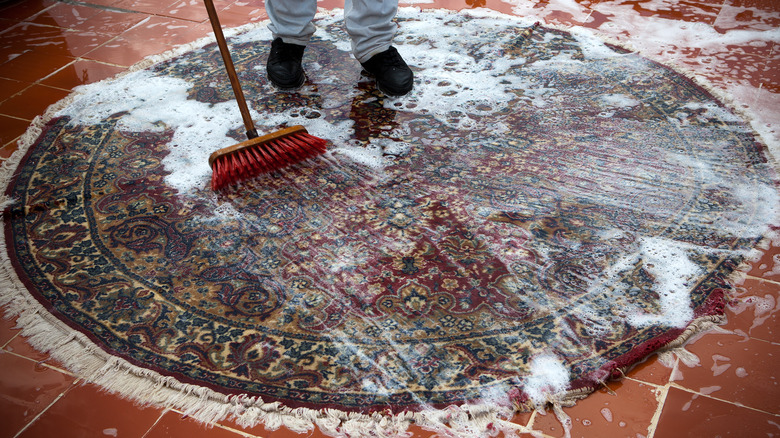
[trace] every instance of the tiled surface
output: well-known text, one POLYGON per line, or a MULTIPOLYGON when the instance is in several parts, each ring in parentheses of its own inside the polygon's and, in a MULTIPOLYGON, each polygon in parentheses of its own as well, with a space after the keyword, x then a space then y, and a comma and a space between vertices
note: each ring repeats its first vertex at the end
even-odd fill
POLYGON ((731 437, 735 438, 752 437, 770 437, 777 436, 780 431, 777 420, 777 415, 750 409, 672 387, 669 391, 655 431, 655 437, 697 438, 706 437, 731 437))
MULTIPOLYGON (((659 405, 657 398, 661 390, 653 385, 625 378, 623 381, 609 383, 609 388, 600 389, 571 408, 564 410, 571 419, 571 426, 570 433, 572 437, 635 437, 639 434, 645 435, 653 422, 653 417, 659 405)), ((551 412, 544 415, 536 415, 532 425, 533 429, 552 437, 564 437, 566 432, 557 418, 551 412)))
MULTIPOLYGON (((780 392, 777 379, 780 349, 777 336, 780 295, 780 250, 774 247, 754 262, 746 278, 738 286, 727 312, 726 332, 703 335, 687 348, 698 357, 698 365, 678 363, 671 370, 653 356, 627 373, 627 377, 604 388, 564 411, 572 420, 572 437, 639 437, 780 436, 780 392)), ((80 2, 45 0, 0 0, 0 158, 7 158, 32 119, 69 93, 73 87, 110 77, 148 56, 205 36, 210 29, 200 0, 91 0, 80 2)), ((762 32, 775 32, 780 24, 780 4, 775 0, 700 0, 678 1, 646 0, 438 0, 418 6, 457 9, 485 7, 505 13, 530 16, 561 26, 579 25, 592 28, 655 59, 683 66, 733 98, 734 104, 755 120, 762 133, 777 142, 777 126, 780 119, 780 47, 776 36, 768 38, 762 32)), ((244 429, 229 420, 208 429, 177 412, 142 407, 78 382, 45 354, 35 351, 9 320, 0 321, 0 436, 37 437, 41 436, 230 437, 322 437, 317 430, 299 436, 287 430, 244 429)), ((234 26, 267 19, 261 0, 217 0, 223 25, 234 26)), ((533 436, 558 437, 566 433, 554 414, 519 414, 514 421, 535 431, 533 436)), ((341 1, 327 0, 318 2, 324 8, 342 7, 341 1)), ((414 437, 426 437, 432 434, 412 426, 414 437)))
POLYGON ((0 376, 0 436, 15 436, 17 432, 37 420, 73 383, 74 378, 40 364, 32 360, 3 351, 0 355, 0 368, 2 372, 0 376))
POLYGON ((141 437, 156 423, 161 414, 159 409, 138 407, 131 402, 106 393, 91 385, 74 384, 66 390, 60 399, 50 407, 19 436, 22 437, 56 437, 64 435, 63 430, 69 436, 97 437, 102 436, 116 436, 141 437))
POLYGON ((678 372, 671 378, 674 383, 689 390, 716 398, 736 402, 748 407, 769 412, 780 413, 780 384, 776 377, 777 367, 780 362, 780 345, 765 341, 741 336, 737 334, 709 334, 703 339, 689 345, 688 350, 697 355, 700 361, 698 365, 690 367, 682 364, 678 364, 678 372))

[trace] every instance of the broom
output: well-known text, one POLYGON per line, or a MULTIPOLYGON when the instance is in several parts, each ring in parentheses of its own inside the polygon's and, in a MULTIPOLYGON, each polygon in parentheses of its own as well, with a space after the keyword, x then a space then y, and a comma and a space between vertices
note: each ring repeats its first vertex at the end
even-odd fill
POLYGON ((256 176, 262 173, 277 170, 326 152, 326 140, 310 135, 303 126, 297 125, 270 133, 262 136, 258 136, 239 82, 221 26, 212 0, 204 0, 208 14, 227 73, 243 119, 248 140, 213 152, 208 159, 212 170, 212 189, 218 190, 224 187, 256 176))

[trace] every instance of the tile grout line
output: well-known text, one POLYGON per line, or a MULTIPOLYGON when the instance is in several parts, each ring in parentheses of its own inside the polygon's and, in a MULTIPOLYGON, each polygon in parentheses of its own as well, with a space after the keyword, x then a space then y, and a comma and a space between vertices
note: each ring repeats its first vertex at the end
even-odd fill
POLYGON ((142 436, 141 438, 146 438, 149 434, 157 425, 166 413, 171 411, 170 409, 166 408, 165 407, 155 421, 149 428, 142 436))
POLYGON ((91 8, 103 11, 122 13, 141 14, 149 16, 155 16, 169 18, 196 23, 204 23, 206 20, 195 20, 157 13, 153 13, 136 10, 120 8, 112 6, 101 5, 92 3, 75 0, 56 0, 57 2, 91 8))
MULTIPOLYGON (((0 35, 9 31, 17 25, 28 21, 25 21, 31 19, 53 8, 56 4, 54 3, 42 9, 27 16, 23 19, 19 20, 12 20, 16 22, 16 24, 9 26, 6 30, 0 31, 0 35)), ((38 23, 27 22, 34 25, 38 23)))
MULTIPOLYGON (((215 427, 229 431, 240 435, 245 438, 262 438, 262 437, 230 427, 219 422, 207 423, 203 423, 198 421, 193 418, 193 420, 206 427, 211 428, 215 427)), ((173 412, 177 413, 186 418, 192 418, 185 413, 178 409, 174 408, 169 408, 166 412, 173 412)))
POLYGON ((4 344, 0 345, 0 350, 3 350, 4 353, 14 354, 11 352, 6 350, 6 346, 11 342, 18 337, 20 333, 18 332, 17 332, 9 339, 4 344))
MULTIPOLYGON (((78 62, 83 62, 85 61, 98 63, 127 70, 129 66, 112 63, 80 57, 76 57, 72 61, 53 72, 37 80, 33 85, 39 85, 70 92, 74 92, 73 88, 64 88, 45 84, 41 82, 63 71, 67 68, 73 66, 78 62)), ((29 87, 12 96, 13 97, 29 89, 29 87)), ((107 43, 119 37, 119 34, 118 36, 106 42, 107 43)), ((78 84, 75 86, 82 86, 87 84, 78 84)), ((102 45, 95 48, 94 50, 104 46, 102 45)))
POLYGON ((239 430, 234 428, 223 424, 218 422, 213 423, 213 427, 218 427, 225 430, 235 433, 245 438, 261 438, 263 437, 239 430))
MULTIPOLYGON (((21 117, 8 114, 0 112, 0 115, 20 121, 31 122, 32 120, 21 117)), ((0 102, 4 102, 5 100, 1 101, 0 102)), ((15 94, 12 97, 17 95, 15 94)), ((25 90, 27 89, 26 87, 25 90)))
POLYGON ((647 432, 648 433, 647 438, 654 438, 655 434, 668 394, 668 390, 671 383, 667 383, 666 385, 658 387, 659 394, 657 399, 658 405, 651 419, 650 424, 648 427, 647 432))
POLYGON ((747 278, 755 280, 774 284, 780 286, 780 281, 779 281, 757 277, 747 274, 745 274, 745 278, 747 278))
POLYGON ((60 373, 74 378, 75 379, 80 379, 77 375, 68 370, 46 362, 48 360, 52 359, 51 357, 41 360, 36 359, 17 353, 13 351, 9 351, 3 346, 2 351, 3 354, 7 354, 35 363, 36 365, 44 367, 60 373))
POLYGON ((674 364, 665 384, 657 386, 658 390, 660 393, 657 399, 658 405, 652 417, 647 431, 648 433, 647 438, 654 438, 667 398, 670 385, 672 384, 672 380, 679 366, 680 361, 679 357, 675 359, 674 364))
POLYGON ((753 407, 745 405, 739 402, 733 401, 711 396, 713 395, 704 394, 694 390, 685 387, 673 382, 670 382, 669 386, 697 396, 705 397, 714 400, 733 405, 738 407, 765 414, 773 416, 778 416, 778 413, 776 413, 753 407))
POLYGON ((74 385, 79 381, 77 379, 63 391, 48 405, 40 412, 33 418, 20 430, 14 435, 14 438, 17 438, 23 433, 31 426, 42 416, 56 403, 68 392, 69 392, 74 385))
MULTIPOLYGON (((5 149, 10 146, 14 150, 10 152, 9 157, 10 159, 10 155, 11 155, 18 150, 18 143, 21 139, 23 135, 20 135, 5 144, 1 145, 0 146, 0 152, 5 151, 5 149)), ((8 158, 0 157, 0 163, 2 163, 8 160, 8 158)))
MULTIPOLYGON (((533 424, 535 421, 538 413, 537 408, 531 411, 530 419, 526 423, 524 427, 525 431, 518 431, 518 433, 525 434, 529 434, 536 438, 557 438, 540 431, 533 428, 533 424)), ((556 420, 562 427, 564 431, 566 430, 564 425, 560 421, 555 413, 545 408, 547 411, 547 413, 542 415, 551 415, 555 416, 556 420)), ((561 409, 567 409, 566 407, 561 409)))

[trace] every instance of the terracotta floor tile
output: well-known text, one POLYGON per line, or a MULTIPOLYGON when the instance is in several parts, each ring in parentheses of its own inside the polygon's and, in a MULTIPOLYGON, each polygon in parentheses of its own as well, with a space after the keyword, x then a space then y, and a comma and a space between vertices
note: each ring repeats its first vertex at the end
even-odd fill
POLYGON ((734 334, 721 334, 709 333, 685 347, 691 352, 697 355, 700 360, 699 366, 689 367, 681 363, 673 379, 676 384, 695 392, 762 410, 780 413, 780 383, 776 377, 780 345, 744 337, 734 334))
POLYGON ((88 2, 84 2, 90 4, 102 6, 108 6, 115 7, 119 0, 89 0, 88 2))
POLYGON ((754 9, 771 12, 776 12, 780 9, 780 5, 774 0, 726 0, 726 5, 736 7, 740 7, 750 9, 754 9))
POLYGON ((588 7, 574 2, 566 4, 554 0, 550 1, 533 2, 532 4, 525 3, 512 9, 510 12, 514 14, 540 20, 545 24, 566 26, 583 25, 588 22, 592 11, 588 7))
MULTIPOLYGON (((600 389, 586 398, 578 402, 576 406, 564 409, 565 413, 571 417, 572 423, 571 434, 572 438, 583 437, 608 437, 612 438, 625 437, 635 438, 637 434, 646 435, 651 424, 651 420, 658 405, 656 390, 653 386, 625 379, 619 382, 612 382, 608 385, 613 392, 609 392, 605 389, 600 389)), ((555 437, 564 437, 564 431, 562 425, 552 412, 545 415, 536 415, 533 424, 533 430, 555 437)))
POLYGON ((177 45, 188 43, 205 36, 200 27, 186 20, 168 17, 156 17, 150 17, 148 21, 125 33, 122 37, 128 39, 144 37, 154 43, 158 43, 163 46, 167 41, 167 50, 177 45))
POLYGON ((0 78, 0 102, 1 102, 16 94, 24 89, 30 86, 29 82, 20 81, 3 78, 0 78))
POLYGON ((57 54, 42 54, 36 51, 29 51, 1 65, 0 66, 0 77, 22 81, 31 83, 47 76, 75 60, 70 57, 57 54))
POLYGON ((50 357, 49 353, 44 353, 30 345, 27 338, 20 334, 9 341, 4 347, 5 350, 16 355, 21 356, 41 364, 46 364, 51 366, 60 370, 66 370, 66 367, 60 362, 50 357))
MULTIPOLYGON (((749 103, 748 107, 754 118, 754 126, 758 126, 762 130, 761 134, 767 136, 766 142, 773 141, 780 142, 780 126, 777 122, 780 118, 780 93, 773 93, 768 90, 762 90, 758 92, 756 100, 749 103)), ((762 277, 770 280, 779 281, 777 273, 773 273, 772 276, 767 275, 762 277)))
POLYGON ((85 57, 91 59, 126 66, 132 65, 151 55, 162 53, 178 45, 194 41, 207 35, 210 29, 205 26, 197 26, 190 22, 174 18, 150 16, 145 22, 124 33, 118 38, 89 53, 85 57))
POLYGON ((126 70, 125 68, 89 60, 79 60, 67 66, 63 69, 40 82, 45 85, 66 89, 70 89, 76 86, 96 82, 104 79, 113 77, 119 73, 126 70))
POLYGON ((39 24, 64 28, 73 28, 82 24, 87 20, 102 11, 100 9, 77 4, 65 3, 57 3, 51 7, 28 19, 28 21, 39 24))
POLYGON ((10 352, 37 362, 44 362, 50 359, 50 356, 46 353, 41 352, 32 347, 27 341, 27 338, 20 335, 9 341, 4 348, 8 352, 10 352))
MULTIPOLYGON (((6 148, 5 146, 14 141, 25 132, 30 124, 29 121, 11 117, 0 114, 0 147, 6 148)), ((0 157, 7 158, 3 153, 0 153, 0 157)))
POLYGON ((673 370, 659 362, 657 354, 653 354, 643 362, 638 364, 626 373, 626 376, 633 379, 657 385, 662 386, 669 382, 673 370))
MULTIPOLYGON (((173 411, 168 411, 147 433, 143 438, 182 438, 180 437, 195 438, 205 437, 212 438, 237 438, 243 436, 239 434, 225 429, 218 426, 208 427, 192 419, 173 411)), ((299 434, 296 438, 301 438, 299 434)))
POLYGON ((16 139, 15 139, 10 142, 0 147, 0 159, 6 159, 10 157, 18 148, 16 144, 16 139))
POLYGON ((89 31, 70 30, 63 35, 65 42, 65 46, 69 55, 75 57, 81 57, 93 50, 108 42, 116 37, 116 35, 105 33, 100 33, 89 31))
POLYGON ((139 12, 152 15, 164 15, 163 13, 167 10, 169 5, 176 0, 164 0, 160 1, 152 0, 120 0, 112 5, 113 7, 125 9, 139 12))
POLYGON ((43 114, 50 105, 60 100, 68 95, 69 91, 59 89, 36 84, 22 92, 0 104, 0 114, 4 114, 24 119, 31 120, 36 116, 43 114))
POLYGON ((143 21, 148 16, 140 13, 119 12, 111 10, 103 10, 72 28, 76 30, 107 34, 113 34, 115 35, 127 30, 143 21))
POLYGON ((53 54, 61 56, 78 57, 108 41, 116 35, 93 32, 59 28, 28 23, 19 23, 0 39, 0 64, 11 61, 20 55, 33 51, 35 56, 44 57, 53 54))
MULTIPOLYGON (((432 0, 428 3, 423 3, 413 0, 408 1, 400 0, 399 4, 403 7, 412 5, 426 9, 438 9, 461 10, 480 8, 488 8, 492 10, 507 14, 512 14, 514 5, 504 1, 498 0, 432 0)), ((339 0, 327 0, 317 4, 327 9, 339 8, 343 7, 343 3, 339 0)))
POLYGON ((758 8, 767 10, 771 10, 778 11, 778 6, 776 0, 726 0, 726 4, 733 6, 737 6, 753 8, 758 8))
MULTIPOLYGON (((170 4, 162 14, 170 17, 174 17, 180 19, 198 22, 203 22, 208 20, 208 16, 202 0, 179 0, 170 4)), ((216 3, 214 7, 219 7, 216 3)))
POLYGON ((73 383, 73 378, 44 366, 31 361, 0 350, 0 404, 0 436, 12 437, 47 407, 73 383))
POLYGON ((0 36, 0 65, 4 66, 31 52, 37 55, 39 62, 50 55, 65 56, 70 54, 67 47, 67 42, 64 36, 68 31, 64 29, 49 26, 45 26, 27 22, 22 22, 10 28, 0 36))
POLYGON ((18 20, 14 20, 8 19, 4 17, 0 17, 0 35, 12 27, 20 23, 20 21, 18 20))
POLYGON ((724 33, 730 30, 770 30, 780 26, 780 16, 771 12, 768 8, 761 8, 738 6, 725 4, 722 8, 714 24, 714 28, 719 32, 724 33))
POLYGON ((671 386, 668 393, 654 436, 659 437, 691 438, 714 437, 726 438, 765 437, 777 436, 780 432, 780 428, 777 417, 772 415, 716 400, 708 397, 690 393, 671 386))
POLYGON ((747 278, 743 283, 735 288, 734 295, 727 308, 726 314, 728 321, 724 328, 752 338, 770 342, 774 342, 780 339, 778 328, 780 328, 780 312, 780 284, 751 278, 747 278))
POLYGON ((710 24, 714 23, 723 4, 723 0, 698 0, 666 2, 649 2, 645 0, 635 0, 625 1, 619 0, 617 1, 601 1, 597 2, 598 6, 605 5, 609 5, 614 6, 619 5, 623 8, 632 7, 633 11, 644 17, 653 17, 668 20, 703 23, 710 24))
POLYGON ((769 56, 772 52, 772 43, 756 40, 750 45, 730 45, 702 48, 696 56, 691 58, 692 63, 699 63, 703 67, 696 70, 706 77, 723 81, 724 79, 751 84, 756 87, 760 86, 767 78, 765 68, 769 56))
MULTIPOLYGON (((0 316, 0 348, 6 345, 7 342, 13 338, 18 334, 20 330, 15 328, 16 324, 16 318, 11 319, 0 316)), ((0 315, 4 315, 5 309, 0 309, 0 315)))
POLYGON ((162 411, 154 408, 140 408, 131 402, 101 391, 94 385, 75 384, 18 437, 36 438, 41 437, 53 437, 66 438, 110 436, 127 437, 142 437, 161 415, 162 411))
POLYGON ((52 0, 27 0, 23 1, 17 1, 0 3, 0 15, 8 19, 12 19, 22 21, 34 15, 51 6, 56 4, 56 1, 52 0))
POLYGON ((16 139, 15 139, 10 142, 0 147, 0 159, 6 159, 10 157, 18 148, 16 144, 16 139))
POLYGON ((778 68, 780 65, 780 43, 773 43, 772 52, 767 58, 766 63, 763 68, 762 83, 763 88, 766 90, 776 94, 780 94, 780 72, 778 68))
POLYGON ((219 12, 220 23, 225 27, 234 27, 249 23, 262 21, 267 19, 268 17, 262 4, 249 0, 239 1, 230 4, 219 12))

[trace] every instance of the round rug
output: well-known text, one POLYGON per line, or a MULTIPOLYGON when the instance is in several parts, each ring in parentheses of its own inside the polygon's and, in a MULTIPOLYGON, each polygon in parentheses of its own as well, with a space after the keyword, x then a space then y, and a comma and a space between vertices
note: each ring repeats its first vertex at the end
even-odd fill
POLYGON ((352 419, 378 428, 383 418, 422 422, 443 407, 459 406, 473 419, 486 412, 499 417, 580 397, 658 349, 670 348, 722 314, 729 276, 768 232, 778 216, 778 194, 772 167, 749 125, 694 81, 669 68, 578 31, 563 31, 492 13, 401 10, 396 46, 416 72, 416 87, 407 97, 385 98, 352 58, 339 13, 317 16, 318 31, 303 58, 308 80, 302 89, 285 93, 268 85, 264 71, 270 36, 265 27, 241 29, 229 41, 258 129, 269 132, 287 124, 304 124, 312 134, 329 140, 327 154, 214 194, 210 189, 207 157, 213 150, 242 141, 243 129, 216 44, 199 44, 117 78, 81 88, 49 113, 37 139, 6 168, 5 273, 14 278, 3 294, 34 339, 81 376, 139 400, 172 405, 205 420, 234 415, 246 421, 316 422, 326 431, 343 434, 352 419))

